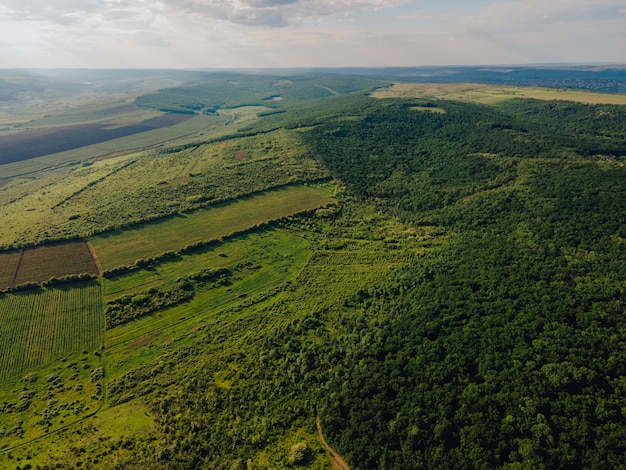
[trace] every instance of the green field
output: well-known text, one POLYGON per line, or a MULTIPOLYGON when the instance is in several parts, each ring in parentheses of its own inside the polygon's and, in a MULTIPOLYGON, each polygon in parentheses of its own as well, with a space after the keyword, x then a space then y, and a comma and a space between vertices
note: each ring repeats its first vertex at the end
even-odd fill
POLYGON ((543 100, 562 100, 578 102, 588 104, 607 104, 626 105, 626 96, 619 94, 601 93, 578 90, 554 89, 533 87, 488 85, 471 83, 465 84, 440 84, 406 83, 397 82, 390 87, 378 89, 370 95, 377 98, 400 98, 404 99, 419 98, 438 100, 453 100, 489 104, 495 104, 516 98, 529 98, 543 100))
POLYGON ((72 208, 65 212, 64 204, 70 199, 121 171, 136 159, 136 155, 125 158, 118 158, 88 166, 77 165, 67 168, 62 172, 44 173, 36 177, 24 177, 14 178, 10 184, 0 189, 0 244, 10 246, 21 240, 32 240, 36 238, 49 237, 63 233, 67 234, 73 223, 72 217, 81 214, 72 208))
POLYGON ((239 265, 244 265, 252 258, 257 258, 267 252, 267 259, 282 257, 286 267, 292 259, 293 255, 308 246, 309 242, 299 236, 295 236, 287 231, 268 227, 263 229, 250 232, 211 246, 197 249, 179 256, 175 259, 162 263, 148 269, 132 271, 122 275, 102 279, 104 301, 108 302, 121 296, 134 294, 155 287, 159 287, 170 284, 178 279, 191 273, 195 273, 207 268, 233 268, 239 265), (292 248, 295 253, 288 253, 292 248))
POLYGON ((0 246, 8 247, 34 244, 49 239, 84 237, 97 233, 181 212, 295 182, 314 181, 328 177, 328 173, 313 159, 307 156, 298 133, 278 130, 254 136, 190 146, 174 150, 137 153, 105 160, 89 165, 76 165, 57 172, 48 172, 37 176, 16 178, 11 184, 0 188, 0 246))
POLYGON ((111 280, 103 279, 106 301, 120 296, 144 292, 151 288, 166 286, 178 278, 206 268, 227 267, 235 273, 232 281, 226 285, 209 289, 197 289, 195 297, 190 301, 114 328, 106 332, 107 356, 109 378, 115 378, 141 364, 145 364, 166 351, 178 348, 192 341, 201 333, 197 330, 205 330, 217 322, 232 321, 255 311, 262 305, 275 301, 274 297, 283 297, 281 291, 285 282, 295 278, 311 256, 311 243, 297 235, 281 229, 267 229, 262 231, 241 236, 213 248, 184 256, 179 260, 163 264, 152 270, 127 274, 111 280))
POLYGON ((0 383, 4 386, 10 385, 28 371, 86 349, 90 351, 101 346, 103 342, 103 323, 101 287, 97 282, 90 282, 82 285, 46 289, 23 293, 3 295, 0 299, 0 346, 2 350, 0 354, 0 383))
POLYGON ((324 195, 322 191, 309 186, 291 185, 226 203, 213 207, 175 216, 159 221, 146 224, 119 232, 92 237, 90 240, 105 271, 121 266, 131 265, 137 260, 157 257, 166 252, 176 252, 189 245, 216 240, 261 224, 300 212, 311 210, 331 203, 333 200, 324 195))

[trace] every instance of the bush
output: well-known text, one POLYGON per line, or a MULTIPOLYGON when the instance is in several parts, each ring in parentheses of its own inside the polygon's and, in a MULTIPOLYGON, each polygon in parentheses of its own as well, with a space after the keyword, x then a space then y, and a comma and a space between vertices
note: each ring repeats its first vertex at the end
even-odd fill
POLYGON ((311 453, 311 451, 308 445, 304 440, 293 445, 290 450, 289 455, 289 463, 293 465, 298 465, 304 463, 311 453))

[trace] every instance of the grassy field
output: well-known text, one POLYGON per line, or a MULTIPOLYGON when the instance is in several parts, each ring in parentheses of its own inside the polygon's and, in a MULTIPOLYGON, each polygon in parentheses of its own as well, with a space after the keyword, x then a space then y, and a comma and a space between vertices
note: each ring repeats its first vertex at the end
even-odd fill
POLYGON ((30 444, 25 454, 21 448, 7 453, 0 453, 0 467, 13 469, 28 462, 34 468, 53 468, 58 461, 66 462, 72 468, 87 468, 98 465, 104 468, 113 468, 128 458, 132 458, 132 451, 120 449, 119 455, 113 456, 107 455, 106 444, 111 442, 122 443, 126 442, 134 436, 153 431, 154 421, 147 408, 140 400, 136 400, 131 403, 126 403, 116 407, 102 410, 87 420, 80 420, 55 432, 49 432, 43 435, 30 444), (91 449, 95 452, 88 457, 84 455, 84 449, 91 449))
POLYGON ((232 321, 274 300, 275 296, 282 296, 277 290, 288 280, 294 278, 306 263, 311 255, 311 243, 298 235, 279 229, 268 229, 242 236, 213 248, 201 250, 197 253, 183 256, 180 260, 166 263, 152 270, 128 274, 112 280, 103 280, 106 300, 166 285, 179 276, 185 276, 204 268, 227 267, 235 273, 232 283, 216 288, 198 290, 193 300, 106 331, 107 359, 107 368, 109 379, 113 379, 137 366, 155 358, 166 351, 178 348, 196 339, 201 332, 214 322, 232 321))
POLYGON ((9 184, 0 189, 0 246, 9 247, 21 246, 52 239, 87 236, 114 228, 189 210, 289 183, 317 180, 328 176, 328 172, 306 154, 296 132, 276 131, 255 136, 203 144, 173 151, 146 151, 112 158, 85 165, 81 164, 40 175, 17 177, 9 184))
POLYGON ((59 233, 64 233, 68 225, 72 223, 72 217, 80 214, 72 210, 65 211, 61 206, 63 202, 124 168, 129 162, 120 159, 116 159, 109 162, 85 166, 80 165, 67 169, 63 172, 50 172, 36 178, 17 178, 0 190, 0 245, 10 246, 18 239, 26 240, 30 238, 52 235, 55 230, 59 233))
POLYGON ((493 85, 473 84, 432 84, 410 83, 394 83, 391 87, 379 89, 370 95, 377 98, 414 98, 439 99, 465 101, 487 104, 494 104, 514 98, 530 98, 544 100, 564 100, 592 104, 626 104, 626 95, 589 92, 576 90, 554 89, 530 87, 509 87, 493 85))
POLYGON ((292 185, 207 208, 145 224, 122 231, 99 235, 90 239, 102 266, 105 271, 121 266, 133 264, 136 260, 155 257, 169 251, 176 252, 188 245, 215 240, 266 222, 300 212, 314 209, 328 204, 333 201, 313 186, 292 185))
MULTIPOLYGON (((212 246, 201 248, 145 270, 135 270, 125 274, 101 280, 103 287, 103 298, 105 303, 122 296, 135 294, 153 288, 158 288, 172 283, 180 278, 207 268, 230 268, 247 263, 250 257, 258 258, 266 251, 273 251, 275 256, 292 245, 301 248, 295 248, 296 252, 308 246, 308 242, 300 237, 295 237, 288 231, 268 227, 261 230, 245 234, 212 246)), ((292 256, 286 251, 282 254, 285 264, 289 262, 292 256)))

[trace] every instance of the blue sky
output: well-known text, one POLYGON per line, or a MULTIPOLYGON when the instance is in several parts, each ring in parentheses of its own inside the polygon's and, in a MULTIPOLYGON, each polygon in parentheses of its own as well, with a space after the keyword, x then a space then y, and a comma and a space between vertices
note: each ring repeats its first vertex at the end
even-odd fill
POLYGON ((0 67, 213 68, 248 67, 295 67, 386 66, 556 63, 626 63, 626 0, 414 0, 21 0, 0 0, 0 67))

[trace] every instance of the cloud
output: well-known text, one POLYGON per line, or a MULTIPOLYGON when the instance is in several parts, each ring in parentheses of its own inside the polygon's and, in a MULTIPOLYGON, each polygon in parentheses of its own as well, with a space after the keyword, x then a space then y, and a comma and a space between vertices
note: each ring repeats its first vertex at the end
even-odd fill
POLYGON ((587 0, 527 0, 521 1, 517 0, 496 3, 486 8, 478 14, 467 18, 462 23, 462 27, 469 31, 494 32, 502 33, 518 31, 540 30, 549 27, 563 25, 578 25, 582 23, 595 27, 602 22, 610 22, 619 19, 624 8, 623 0, 595 0, 591 2, 587 0))
POLYGON ((125 0, 25 0, 1 0, 1 6, 17 21, 29 20, 61 25, 77 23, 86 18, 95 16, 112 20, 123 19, 130 21, 148 20, 157 15, 165 15, 177 17, 186 17, 190 16, 203 19, 208 22, 219 21, 248 26, 284 27, 301 18, 349 13, 364 10, 378 10, 406 3, 408 0, 210 0, 163 0, 157 1, 137 0, 133 1, 125 0))
POLYGON ((556 62, 616 62, 626 60, 623 46, 626 42, 626 10, 623 0, 487 0, 491 4, 464 9, 426 8, 428 1, 383 0, 23 0, 0 0, 0 66, 77 67, 237 67, 445 65, 556 62))
POLYGON ((500 2, 485 8, 477 14, 465 18, 457 23, 455 33, 458 37, 472 38, 484 44, 499 43, 500 49, 509 53, 510 60, 487 60, 483 63, 565 62, 612 62, 624 60, 623 46, 626 42, 626 16, 620 14, 624 0, 595 0, 591 2, 584 0, 516 0, 500 2))

